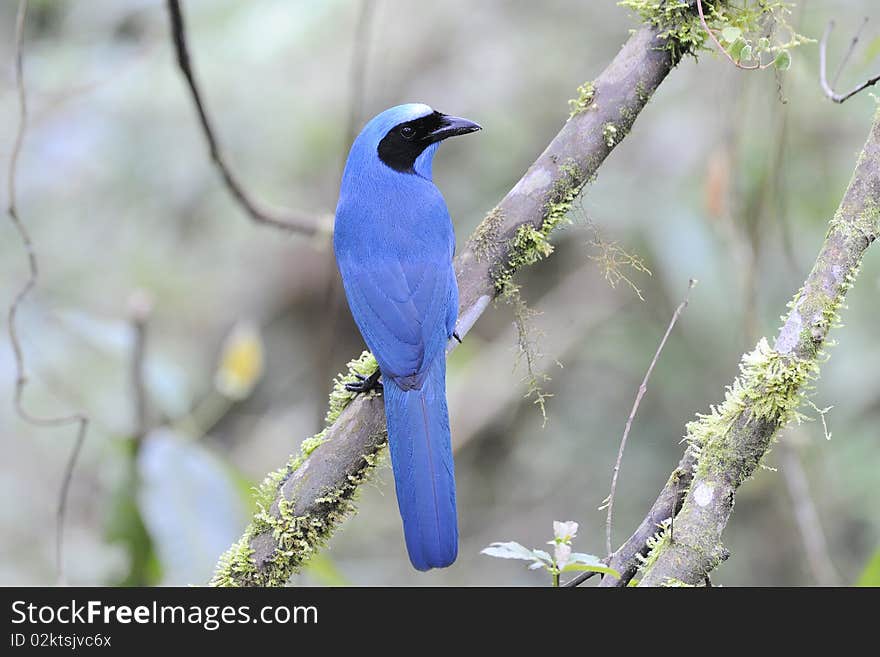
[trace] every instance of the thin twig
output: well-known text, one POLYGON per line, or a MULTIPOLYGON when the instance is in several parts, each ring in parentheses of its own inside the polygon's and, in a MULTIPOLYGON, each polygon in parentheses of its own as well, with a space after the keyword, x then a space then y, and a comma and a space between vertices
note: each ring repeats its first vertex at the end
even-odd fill
POLYGON ((152 299, 144 290, 136 290, 129 301, 130 320, 134 338, 131 357, 130 381, 134 415, 134 429, 132 433, 132 437, 136 444, 140 443, 146 435, 149 429, 149 402, 145 378, 145 364, 148 320, 152 312, 152 299))
POLYGON ((17 208, 16 187, 17 167, 27 126, 27 112, 26 95, 23 70, 24 34, 27 6, 27 0, 20 0, 16 20, 14 53, 16 85, 19 109, 19 124, 10 158, 7 181, 8 189, 8 205, 7 212, 25 250, 29 268, 28 279, 15 297, 8 311, 8 332, 13 351, 16 370, 14 405, 17 415, 28 424, 40 427, 56 427, 74 424, 78 426, 74 445, 64 469, 56 514, 56 530, 55 557, 57 580, 63 582, 63 532, 69 489, 76 463, 86 436, 89 420, 85 414, 77 413, 65 416, 42 417, 31 414, 23 405, 23 396, 27 381, 24 354, 18 333, 16 321, 19 307, 37 283, 39 278, 39 267, 33 243, 29 233, 19 216, 17 208))
MULTIPOLYGON (((825 95, 834 102, 840 104, 867 88, 872 86, 880 82, 880 74, 873 77, 858 85, 848 92, 844 94, 836 93, 828 82, 827 77, 827 53, 828 41, 836 23, 832 20, 828 24, 819 45, 820 73, 820 84, 825 95)), ((861 27, 850 47, 850 51, 846 55, 835 77, 835 85, 844 64, 851 56, 851 51, 855 46, 858 41, 858 36, 861 31, 861 27)))
POLYGON ((683 300, 676 309, 643 379, 625 426, 624 432, 620 443, 617 458, 613 469, 610 493, 607 499, 606 530, 606 552, 609 556, 612 552, 613 508, 619 472, 621 465, 625 448, 630 430, 642 399, 646 392, 649 379, 671 332, 679 317, 689 303, 690 292, 697 283, 697 279, 690 279, 687 292, 683 300))
POLYGON ((850 60, 859 41, 863 31, 869 21, 869 17, 866 16, 852 39, 848 48, 838 67, 832 82, 832 86, 836 86, 843 71, 846 65, 850 60))
POLYGON ((187 83, 198 114, 203 133, 208 144, 211 158, 220 172, 226 187, 236 201, 254 221, 288 231, 310 235, 318 234, 323 228, 318 218, 288 211, 273 211, 263 206, 249 195, 226 162, 205 107, 194 73, 188 48, 185 24, 179 0, 167 0, 172 36, 179 68, 187 83))

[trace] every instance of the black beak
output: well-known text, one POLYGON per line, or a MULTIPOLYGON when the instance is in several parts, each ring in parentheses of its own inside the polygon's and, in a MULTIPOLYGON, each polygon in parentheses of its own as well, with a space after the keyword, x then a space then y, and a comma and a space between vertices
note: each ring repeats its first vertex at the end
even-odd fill
POLYGON ((440 141, 450 137, 466 134, 481 130, 481 126, 473 122, 463 118, 446 115, 442 115, 442 119, 440 125, 437 129, 430 133, 429 138, 432 143, 440 141))

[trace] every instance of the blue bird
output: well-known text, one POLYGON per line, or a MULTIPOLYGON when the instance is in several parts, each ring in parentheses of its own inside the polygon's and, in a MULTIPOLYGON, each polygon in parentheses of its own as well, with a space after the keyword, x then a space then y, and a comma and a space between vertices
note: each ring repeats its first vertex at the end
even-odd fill
POLYGON ((479 130, 480 126, 468 120, 442 114, 423 104, 405 104, 388 109, 369 121, 352 145, 343 174, 334 230, 334 249, 349 307, 363 338, 379 364, 379 371, 348 389, 362 392, 380 384, 383 389, 388 435, 397 497, 409 558, 418 571, 449 566, 457 557, 458 541, 454 471, 445 387, 447 341, 454 336, 458 309, 458 290, 453 265, 455 242, 453 227, 444 199, 432 180, 432 161, 441 140, 479 130))

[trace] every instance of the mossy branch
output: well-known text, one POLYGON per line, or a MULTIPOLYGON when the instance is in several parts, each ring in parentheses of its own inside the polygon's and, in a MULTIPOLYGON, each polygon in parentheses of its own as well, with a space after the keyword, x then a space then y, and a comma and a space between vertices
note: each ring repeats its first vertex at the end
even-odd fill
MULTIPOLYGON (((660 26, 646 25, 635 31, 611 63, 593 83, 589 106, 573 115, 516 185, 488 215, 454 263, 461 295, 457 333, 463 337, 495 298, 508 287, 517 269, 549 256, 553 249, 548 239, 553 229, 563 222, 571 204, 608 155, 625 138, 638 114, 679 59, 681 53, 664 47, 660 26), (607 125, 615 125, 614 140, 607 139, 607 125)), ((360 397, 345 404, 316 441, 277 472, 269 475, 260 493, 261 507, 240 540, 221 557, 211 584, 230 586, 283 586, 302 563, 318 549, 350 509, 355 492, 369 472, 386 440, 383 401, 374 397, 360 397)))
POLYGON ((880 233, 880 116, 878 112, 848 188, 830 224, 823 246, 803 287, 795 294, 773 347, 763 337, 753 351, 743 356, 739 375, 727 390, 722 403, 687 426, 688 447, 685 460, 696 458, 687 495, 674 523, 674 535, 655 543, 645 558, 640 586, 661 586, 672 581, 698 586, 727 555, 720 538, 732 512, 736 490, 753 474, 781 428, 801 418, 800 409, 827 355, 823 350, 831 330, 839 324, 838 313, 858 273, 863 254, 880 233))

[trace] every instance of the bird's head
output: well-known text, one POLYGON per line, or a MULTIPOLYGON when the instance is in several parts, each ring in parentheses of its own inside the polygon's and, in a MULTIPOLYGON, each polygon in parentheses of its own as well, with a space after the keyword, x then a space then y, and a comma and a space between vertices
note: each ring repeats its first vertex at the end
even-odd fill
POLYGON ((447 138, 480 130, 481 126, 469 120, 441 113, 424 104, 412 103, 396 106, 382 112, 369 121, 355 141, 352 147, 352 156, 357 151, 363 157, 370 155, 377 158, 384 165, 398 172, 417 174, 430 179, 432 158, 440 142, 447 138))

